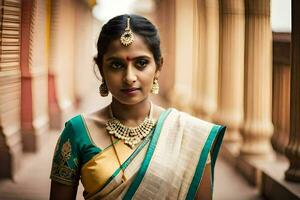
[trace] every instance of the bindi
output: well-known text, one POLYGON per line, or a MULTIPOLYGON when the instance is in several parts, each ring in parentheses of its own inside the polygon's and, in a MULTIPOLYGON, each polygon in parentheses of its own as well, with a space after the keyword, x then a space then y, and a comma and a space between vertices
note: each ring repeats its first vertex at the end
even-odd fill
POLYGON ((133 60, 133 59, 127 56, 126 59, 126 61, 130 61, 133 60))

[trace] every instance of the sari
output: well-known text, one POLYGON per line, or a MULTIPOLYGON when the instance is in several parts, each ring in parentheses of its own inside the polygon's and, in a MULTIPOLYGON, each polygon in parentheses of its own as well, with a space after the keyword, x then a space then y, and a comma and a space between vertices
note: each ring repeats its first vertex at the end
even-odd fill
MULTIPOLYGON (((102 150, 95 146, 89 133, 82 117, 78 116, 69 121, 72 127, 72 133, 67 135, 63 133, 58 142, 54 155, 51 175, 51 179, 58 182, 71 185, 77 184, 80 178, 85 190, 83 195, 85 199, 101 199, 105 200, 120 199, 128 200, 131 199, 194 199, 196 195, 198 187, 201 181, 206 164, 211 162, 211 190, 213 190, 214 170, 215 164, 225 131, 225 127, 201 120, 190 115, 172 108, 165 111, 159 116, 155 127, 152 131, 136 148, 132 149, 119 140, 113 141, 116 148, 122 164, 118 162, 114 149, 110 146, 102 150), (125 182, 122 181, 122 171, 127 178, 125 182), (73 136, 71 140, 70 135, 73 136)), ((66 127, 71 126, 66 123, 66 127)))

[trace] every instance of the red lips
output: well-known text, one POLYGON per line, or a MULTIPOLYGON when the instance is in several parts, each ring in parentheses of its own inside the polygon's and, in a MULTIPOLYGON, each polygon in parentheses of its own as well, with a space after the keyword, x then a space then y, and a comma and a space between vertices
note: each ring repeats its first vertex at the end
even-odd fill
POLYGON ((133 94, 134 93, 138 90, 141 90, 138 88, 133 87, 131 88, 127 88, 121 89, 121 91, 129 94, 133 94))

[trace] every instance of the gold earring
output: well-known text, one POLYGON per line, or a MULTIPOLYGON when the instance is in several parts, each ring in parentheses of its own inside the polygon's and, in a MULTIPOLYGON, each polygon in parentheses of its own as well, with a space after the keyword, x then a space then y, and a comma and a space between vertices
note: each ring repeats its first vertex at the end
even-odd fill
POLYGON ((159 92, 159 85, 158 80, 156 77, 153 82, 152 88, 151 89, 151 93, 156 94, 160 93, 159 92))
POLYGON ((104 81, 103 81, 99 87, 99 92, 102 97, 104 97, 108 96, 109 92, 107 87, 104 81))

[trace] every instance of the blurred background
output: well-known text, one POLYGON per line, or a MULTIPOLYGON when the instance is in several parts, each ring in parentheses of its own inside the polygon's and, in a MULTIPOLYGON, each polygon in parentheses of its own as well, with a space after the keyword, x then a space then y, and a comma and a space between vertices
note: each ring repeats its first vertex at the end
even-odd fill
MULTIPOLYGON (((51 161, 55 144, 66 120, 79 113, 87 113, 107 105, 112 97, 102 98, 98 93, 101 78, 94 71, 95 65, 92 58, 96 55, 96 46, 97 38, 102 26, 109 19, 119 14, 132 13, 143 15, 149 19, 157 26, 160 33, 164 60, 164 66, 159 80, 160 94, 152 97, 153 101, 165 107, 173 107, 190 113, 200 118, 228 126, 216 169, 216 181, 214 199, 281 199, 300 199, 300 43, 300 1, 295 0, 117 0, 0 0, 0 172, 0 199, 49 199, 51 161)), ((76 198, 82 199, 82 185, 76 198)))

